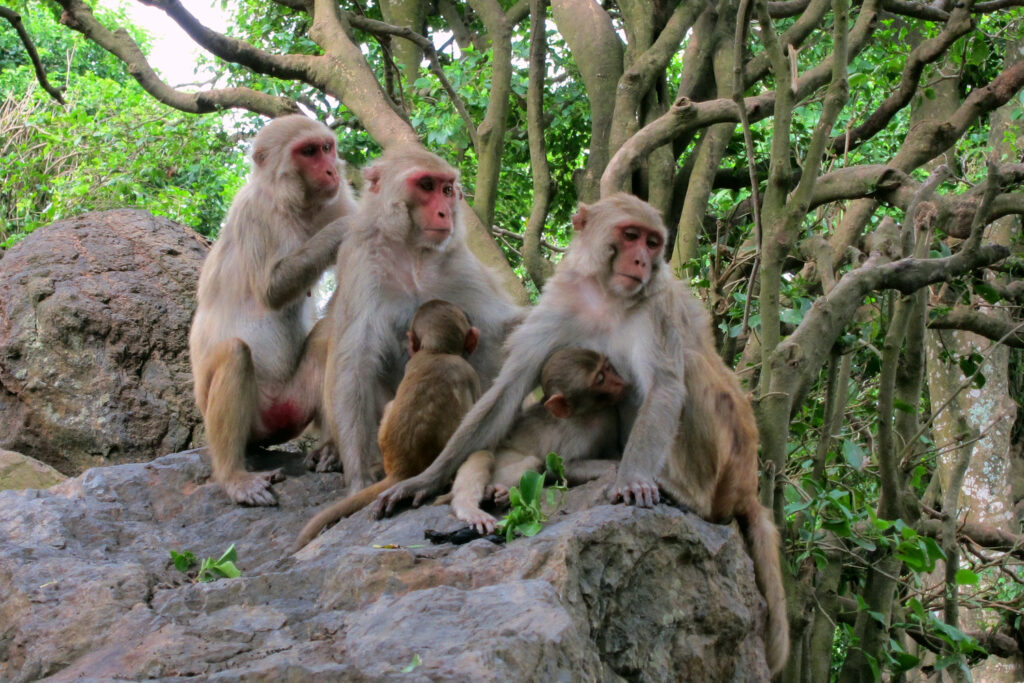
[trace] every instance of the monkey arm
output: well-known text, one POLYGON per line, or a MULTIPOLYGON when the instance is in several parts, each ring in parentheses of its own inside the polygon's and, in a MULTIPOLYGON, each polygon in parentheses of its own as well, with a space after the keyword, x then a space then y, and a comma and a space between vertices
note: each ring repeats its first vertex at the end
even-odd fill
POLYGON ((670 370, 665 370, 657 379, 640 407, 628 438, 613 493, 613 499, 620 499, 627 503, 633 502, 644 507, 648 507, 658 502, 659 496, 656 480, 660 471, 671 456, 677 434, 686 394, 682 379, 670 370))
POLYGON ((298 249, 275 260, 270 264, 267 274, 266 289, 264 295, 266 304, 273 309, 279 309, 311 289, 323 273, 333 263, 348 227, 349 218, 343 217, 334 220, 311 237, 298 249))

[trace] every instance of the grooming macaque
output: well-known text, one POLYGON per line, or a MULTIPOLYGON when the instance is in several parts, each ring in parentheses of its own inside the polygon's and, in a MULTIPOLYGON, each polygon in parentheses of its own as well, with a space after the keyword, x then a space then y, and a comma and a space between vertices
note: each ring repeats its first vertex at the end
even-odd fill
POLYGON ((415 506, 444 486, 471 453, 494 447, 512 426, 521 402, 536 383, 543 362, 552 350, 585 342, 605 355, 633 388, 619 406, 623 434, 628 435, 612 494, 615 499, 648 507, 659 500, 659 488, 676 501, 711 522, 737 518, 747 539, 758 584, 768 603, 766 659, 773 673, 780 671, 788 655, 789 638, 779 556, 779 535, 770 513, 757 498, 757 432, 751 406, 734 375, 715 352, 708 315, 682 282, 672 277, 662 260, 667 231, 655 208, 634 197, 620 193, 580 208, 573 220, 577 235, 534 309, 507 340, 507 359, 497 379, 470 411, 437 460, 421 474, 396 485, 381 495, 375 505, 376 515, 390 513, 400 501, 411 498, 415 506))
POLYGON ((475 527, 481 533, 492 533, 496 524, 495 518, 480 508, 479 501, 490 497, 499 505, 507 502, 509 488, 519 483, 522 474, 528 470, 543 470, 547 453, 556 452, 562 459, 570 484, 577 484, 600 476, 614 468, 619 452, 619 438, 617 404, 625 392, 626 384, 603 355, 587 349, 567 348, 555 352, 547 359, 541 371, 542 401, 526 409, 516 421, 511 431, 494 453, 485 450, 474 452, 458 470, 452 489, 451 507, 455 516, 475 527))
POLYGON ((315 417, 321 400, 326 347, 323 324, 313 329, 315 303, 308 293, 333 260, 344 233, 344 221, 331 222, 354 211, 355 203, 343 178, 344 163, 337 156, 335 135, 327 126, 297 114, 273 120, 260 131, 253 142, 251 175, 231 205, 223 230, 204 263, 198 286, 197 305, 189 339, 196 400, 204 419, 213 468, 213 478, 236 504, 276 505, 271 483, 284 477, 280 471, 247 473, 244 460, 247 445, 281 443, 298 436, 315 417))
MULTIPOLYGON (((327 315, 330 332, 324 399, 325 420, 332 443, 336 444, 350 492, 361 489, 372 481, 371 468, 381 458, 375 436, 385 403, 392 398, 401 378, 406 352, 402 339, 418 304, 434 298, 450 301, 464 312, 482 332, 480 346, 470 359, 486 387, 500 368, 502 343, 509 329, 522 315, 502 291, 494 276, 480 263, 465 244, 459 202, 462 195, 456 170, 436 155, 415 147, 388 151, 363 173, 368 184, 337 259, 338 286, 327 315)), ((323 458, 315 465, 319 471, 336 468, 335 458, 323 458)))
POLYGON ((384 479, 353 494, 321 511, 304 526, 293 548, 299 550, 328 526, 366 506, 380 493, 395 483, 423 471, 441 451, 462 418, 481 393, 477 372, 462 355, 471 354, 478 344, 480 331, 471 325, 463 312, 448 302, 433 299, 422 305, 414 316, 408 335, 410 358, 393 401, 388 404, 378 432, 378 441, 386 475, 384 479))

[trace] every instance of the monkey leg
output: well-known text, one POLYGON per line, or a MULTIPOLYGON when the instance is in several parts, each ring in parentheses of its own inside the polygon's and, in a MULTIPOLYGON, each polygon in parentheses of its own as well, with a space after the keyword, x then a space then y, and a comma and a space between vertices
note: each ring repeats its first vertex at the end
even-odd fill
POLYGON ((457 518, 469 524, 483 534, 492 533, 497 522, 493 516, 483 511, 479 506, 492 475, 492 469, 495 458, 489 451, 477 451, 469 456, 468 460, 458 469, 452 488, 451 508, 457 518))
POLYGON ((538 471, 543 469, 543 461, 539 457, 532 455, 527 455, 515 450, 507 450, 498 454, 494 468, 491 487, 494 501, 499 505, 507 505, 509 501, 509 489, 519 484, 523 474, 529 470, 538 471))
POLYGON ((603 477, 609 474, 614 475, 617 471, 619 461, 610 459, 583 459, 579 460, 569 460, 564 463, 566 478, 570 486, 577 486, 603 477))
POLYGON ((270 485, 284 478, 280 470, 260 473, 250 473, 245 470, 245 452, 257 414, 258 400, 254 366, 249 348, 242 340, 235 338, 223 342, 215 348, 208 362, 212 370, 207 391, 204 418, 212 461, 214 479, 235 503, 258 506, 276 505, 277 501, 270 485))

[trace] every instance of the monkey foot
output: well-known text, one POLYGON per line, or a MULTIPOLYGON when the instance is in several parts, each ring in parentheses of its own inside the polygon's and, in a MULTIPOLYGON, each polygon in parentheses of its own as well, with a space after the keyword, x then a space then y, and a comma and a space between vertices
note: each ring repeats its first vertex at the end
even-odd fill
POLYGON ((271 487, 272 484, 283 480, 285 476, 280 468, 271 471, 254 473, 244 472, 236 474, 222 484, 223 489, 234 503, 252 506, 272 506, 277 505, 277 499, 271 487))
POLYGON ((395 510, 397 505, 405 500, 412 499, 412 507, 419 507, 431 491, 427 488, 419 486, 415 481, 416 477, 398 483, 382 493, 371 505, 372 514, 374 518, 379 519, 385 516, 390 516, 395 510))
POLYGON ((493 532, 498 521, 491 515, 478 509, 470 511, 459 511, 456 515, 459 519, 467 523, 481 535, 487 535, 493 532))
POLYGON ((304 459, 304 464, 308 470, 319 472, 334 472, 342 470, 340 455, 336 447, 332 442, 328 442, 309 452, 304 459))
POLYGON ((612 501, 628 504, 634 504, 641 507, 650 507, 659 502, 660 496, 657 484, 651 480, 639 479, 627 483, 617 482, 612 491, 612 501))

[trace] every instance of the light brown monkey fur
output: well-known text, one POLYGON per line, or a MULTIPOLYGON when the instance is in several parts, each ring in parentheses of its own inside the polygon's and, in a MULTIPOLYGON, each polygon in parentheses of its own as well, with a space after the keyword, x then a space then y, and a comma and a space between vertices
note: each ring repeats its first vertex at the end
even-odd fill
POLYGON ((189 336, 196 402, 204 418, 213 468, 213 478, 236 504, 276 505, 271 483, 284 477, 280 472, 247 473, 244 461, 247 444, 278 444, 295 437, 315 418, 320 403, 326 348, 323 325, 312 332, 315 305, 308 292, 333 260, 344 231, 344 221, 331 222, 354 211, 356 206, 346 183, 342 182, 344 165, 337 155, 335 134, 326 126, 298 114, 273 120, 260 131, 253 142, 251 175, 231 205, 224 227, 204 263, 199 280, 196 311, 189 336))
POLYGON ((512 325, 523 317, 494 277, 468 249, 460 216, 462 197, 456 169, 422 148, 405 147, 389 150, 365 171, 366 188, 337 259, 338 286, 325 321, 330 329, 324 396, 325 421, 331 440, 339 447, 336 457, 321 458, 314 466, 322 472, 342 465, 350 493, 373 482, 371 471, 380 458, 376 435, 384 406, 395 394, 407 355, 402 339, 419 304, 434 298, 450 301, 464 311, 481 331, 480 346, 468 360, 478 370, 483 386, 488 386, 502 362, 502 343, 512 325))
POLYGON ((441 451, 463 416, 481 393, 477 372, 462 355, 472 353, 478 343, 480 331, 471 325, 463 312, 447 301, 433 300, 422 305, 414 316, 408 335, 411 356, 393 401, 388 404, 378 432, 378 441, 386 474, 384 479, 351 495, 321 511, 305 525, 292 549, 300 549, 327 527, 363 508, 389 486, 424 470, 441 451))
POLYGON ((506 504, 509 488, 517 484, 525 471, 544 469, 546 454, 553 452, 561 456, 569 484, 578 484, 603 475, 613 469, 620 452, 617 405, 627 386, 604 355, 588 349, 567 348, 555 352, 547 359, 541 372, 542 399, 540 403, 528 407, 516 421, 511 431, 494 453, 486 450, 474 452, 458 470, 452 487, 451 508, 456 517, 477 528, 480 533, 492 533, 496 524, 495 518, 480 508, 479 501, 491 497, 499 504, 506 504))
POLYGON ((716 353, 708 315, 683 282, 672 277, 664 263, 665 227, 656 209, 631 195, 618 194, 581 207, 573 220, 577 234, 535 307, 507 341, 507 359, 497 379, 472 408, 440 456, 426 471, 389 489, 373 504, 376 515, 389 514, 400 500, 412 498, 414 506, 445 485, 465 459, 478 450, 490 448, 511 428, 522 400, 534 386, 544 360, 552 350, 584 341, 607 356, 633 389, 620 405, 623 433, 628 434, 612 498, 648 507, 659 500, 659 489, 706 520, 723 521, 735 516, 743 529, 753 561, 758 585, 767 601, 766 658, 773 675, 781 671, 789 652, 789 635, 779 553, 779 535, 770 513, 757 498, 757 432, 752 409, 736 378, 716 353))

